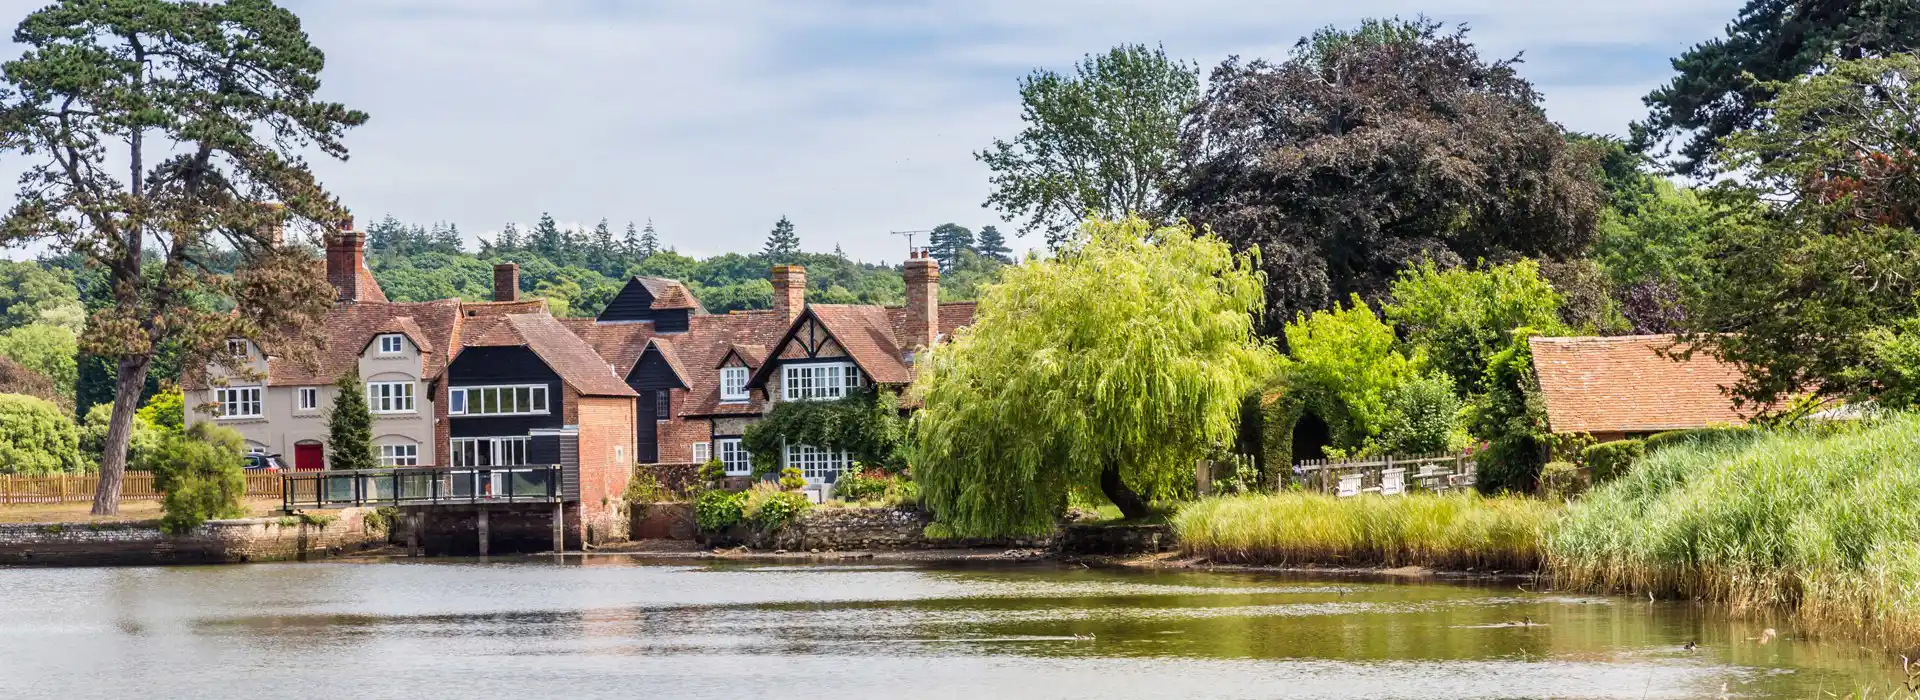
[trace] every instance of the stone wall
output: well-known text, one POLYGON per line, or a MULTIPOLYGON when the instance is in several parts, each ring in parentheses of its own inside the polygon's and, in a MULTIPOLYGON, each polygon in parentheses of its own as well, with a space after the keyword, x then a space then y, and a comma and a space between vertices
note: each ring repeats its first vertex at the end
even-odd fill
POLYGON ((923 531, 932 519, 922 511, 884 508, 816 508, 757 543, 760 547, 793 550, 824 550, 916 549, 931 546, 923 531))
POLYGON ((304 559, 327 556, 384 544, 388 538, 384 528, 368 529, 365 517, 372 509, 347 509, 326 514, 332 519, 291 517, 209 521, 190 533, 176 536, 161 532, 157 521, 125 521, 94 523, 46 523, 0 524, 0 565, 83 566, 234 563, 304 559))

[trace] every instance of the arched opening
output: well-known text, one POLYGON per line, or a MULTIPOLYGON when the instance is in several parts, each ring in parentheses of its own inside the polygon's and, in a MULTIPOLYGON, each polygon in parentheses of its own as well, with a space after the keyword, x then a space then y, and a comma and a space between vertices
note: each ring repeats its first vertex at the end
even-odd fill
POLYGON ((299 471, 317 471, 325 468, 325 451, 324 446, 321 442, 314 440, 305 440, 294 443, 294 470, 299 471))
POLYGON ((1325 449, 1332 445, 1329 425, 1312 410, 1307 410, 1302 412, 1294 427, 1291 446, 1292 460, 1296 463, 1307 460, 1322 459, 1326 458, 1325 449))

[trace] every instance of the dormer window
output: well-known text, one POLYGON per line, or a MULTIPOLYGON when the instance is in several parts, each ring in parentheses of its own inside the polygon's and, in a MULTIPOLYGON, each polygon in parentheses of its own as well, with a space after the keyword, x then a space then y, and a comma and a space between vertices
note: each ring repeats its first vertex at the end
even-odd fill
POLYGON ((404 347, 402 341, 403 336, 399 334, 384 334, 377 337, 378 349, 379 354, 386 355, 400 354, 404 347))
POLYGON ((725 367, 720 370, 720 397, 722 401, 746 401, 750 398, 747 387, 748 375, 748 367, 725 367))
POLYGON ((237 358, 244 358, 248 356, 248 345, 246 340, 235 338, 227 340, 226 347, 228 355, 237 358))

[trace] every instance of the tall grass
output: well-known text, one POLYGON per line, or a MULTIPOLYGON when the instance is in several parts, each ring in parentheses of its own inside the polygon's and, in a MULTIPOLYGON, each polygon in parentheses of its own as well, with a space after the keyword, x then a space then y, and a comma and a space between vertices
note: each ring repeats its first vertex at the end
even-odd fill
POLYGON ((1541 565, 1543 534, 1558 508, 1544 501, 1520 498, 1487 498, 1471 493, 1437 495, 1416 493, 1388 498, 1373 496, 1343 499, 1321 494, 1291 492, 1210 498, 1187 505, 1171 518, 1184 551, 1219 562, 1274 565, 1419 566, 1456 569, 1531 570, 1541 565))
POLYGON ((1908 415, 1821 433, 1779 432, 1738 440, 1707 441, 1664 448, 1648 456, 1623 477, 1592 492, 1570 508, 1546 540, 1556 586, 1721 601, 1740 607, 1770 606, 1794 611, 1809 625, 1857 627, 1904 642, 1920 641, 1920 416, 1908 415))

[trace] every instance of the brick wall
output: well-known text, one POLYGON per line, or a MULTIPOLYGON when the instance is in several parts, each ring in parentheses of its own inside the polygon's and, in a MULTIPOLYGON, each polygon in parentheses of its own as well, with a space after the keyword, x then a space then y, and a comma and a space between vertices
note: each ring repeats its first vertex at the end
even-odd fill
MULTIPOLYGON (((692 458, 692 445, 697 442, 710 442, 712 433, 709 418, 689 419, 677 417, 667 422, 658 424, 659 461, 663 463, 675 463, 690 462, 692 458)), ((686 390, 673 390, 675 405, 680 406, 682 401, 688 400, 686 390)))
POLYGON ((323 522, 290 517, 209 521, 190 533, 176 536, 161 532, 157 521, 127 521, 96 523, 46 523, 0 524, 0 565, 39 565, 72 566, 236 563, 301 559, 325 556, 382 544, 388 539, 385 529, 368 529, 365 517, 371 509, 347 509, 324 514, 332 518, 323 522))
POLYGON ((634 443, 637 431, 636 422, 637 411, 634 399, 619 397, 583 397, 578 401, 580 498, 581 522, 579 532, 584 541, 593 544, 626 539, 628 528, 626 509, 622 497, 635 465, 634 443))

